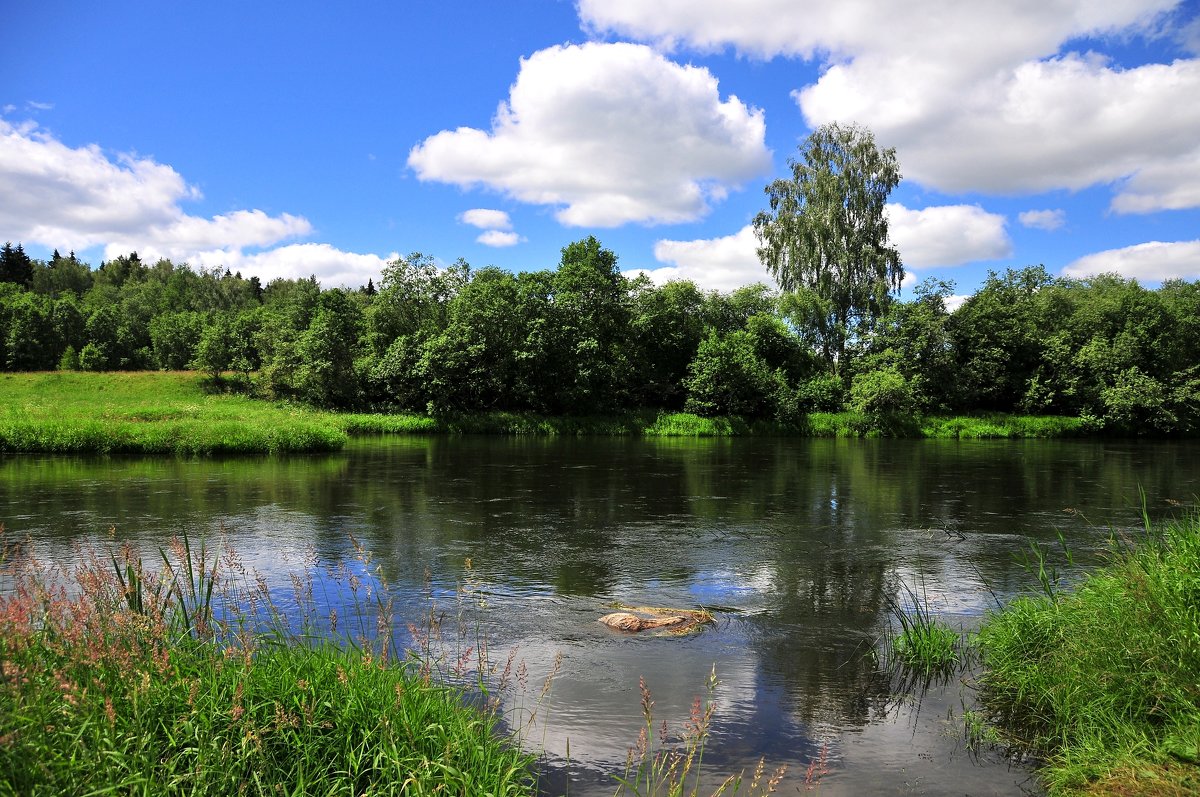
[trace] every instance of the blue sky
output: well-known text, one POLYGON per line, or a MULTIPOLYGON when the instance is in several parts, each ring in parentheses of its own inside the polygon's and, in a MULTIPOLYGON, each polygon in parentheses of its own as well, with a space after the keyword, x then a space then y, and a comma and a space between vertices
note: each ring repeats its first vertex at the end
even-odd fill
POLYGON ((763 185, 788 172, 787 161, 814 126, 837 120, 872 128, 880 145, 896 147, 905 180, 890 198, 893 236, 912 276, 955 280, 960 294, 974 290, 989 270, 1043 262, 1056 275, 1118 271, 1153 285, 1166 277, 1200 279, 1200 3, 1165 0, 1056 0, 1032 4, 939 0, 659 0, 613 0, 407 3, 73 3, 17 3, 5 13, 8 46, 0 50, 0 238, 22 242, 34 257, 73 249, 93 263, 129 251, 270 278, 316 274, 326 286, 365 284, 394 254, 414 251, 519 271, 553 267, 564 245, 592 233, 619 255, 622 268, 722 289, 769 278, 756 260, 748 222, 765 204, 763 185))

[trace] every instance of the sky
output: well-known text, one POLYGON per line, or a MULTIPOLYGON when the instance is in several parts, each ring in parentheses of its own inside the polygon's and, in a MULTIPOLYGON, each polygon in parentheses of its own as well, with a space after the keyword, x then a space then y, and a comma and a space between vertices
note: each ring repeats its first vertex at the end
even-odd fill
POLYGON ((325 287, 360 287, 402 252, 518 271, 554 268, 564 245, 592 234, 617 254, 622 270, 724 290, 772 279, 758 260, 750 221, 766 206, 765 185, 792 172, 789 163, 812 130, 825 123, 857 124, 872 131, 880 147, 895 147, 904 179, 888 198, 891 235, 908 271, 906 290, 929 276, 955 282, 957 295, 970 294, 993 271, 1041 263, 1054 275, 1124 274, 1152 286, 1168 278, 1200 279, 1200 0, 577 0, 394 2, 83 2, 2 0, 7 40, 0 53, 0 239, 21 242, 34 258, 72 250, 93 265, 125 253, 273 278, 316 276, 325 287))

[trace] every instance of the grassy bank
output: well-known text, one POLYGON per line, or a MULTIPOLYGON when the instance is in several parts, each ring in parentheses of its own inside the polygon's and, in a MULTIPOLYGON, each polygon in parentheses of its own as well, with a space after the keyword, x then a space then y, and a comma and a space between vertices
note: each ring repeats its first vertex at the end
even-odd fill
POLYGON ((339 450, 346 442, 346 432, 326 414, 275 405, 241 396, 210 392, 199 374, 188 372, 117 372, 109 373, 51 372, 0 375, 0 450, 15 452, 181 454, 249 454, 339 450))
POLYGON ((854 413, 811 413, 795 424, 735 418, 708 418, 690 414, 650 410, 600 417, 550 417, 524 412, 489 412, 437 418, 413 414, 337 413, 258 400, 228 391, 194 372, 50 372, 0 374, 0 451, 56 453, 114 453, 208 455, 278 454, 339 450, 349 435, 449 433, 674 437, 773 436, 826 437, 898 436, 966 439, 1075 436, 1084 432, 1083 422, 1074 418, 990 415, 981 417, 873 419, 854 413))
POLYGON ((987 620, 979 635, 985 671, 981 679, 981 697, 991 720, 1008 743, 1043 758, 1042 776, 1051 794, 1146 794, 1179 795, 1200 793, 1200 517, 1194 516, 1156 528, 1147 527, 1146 539, 1134 548, 1125 548, 1105 567, 1088 576, 1072 591, 1018 599, 987 620))
POLYGON ((389 662, 389 646, 338 645, 291 632, 278 615, 246 608, 271 602, 264 585, 234 597, 225 591, 240 569, 231 553, 211 557, 176 546, 177 553, 159 573, 148 572, 127 552, 108 561, 93 556, 69 577, 51 578, 19 549, 8 549, 0 561, 0 577, 7 588, 0 601, 0 795, 121 794, 205 795, 212 794, 521 795, 534 793, 533 759, 496 734, 496 714, 467 706, 460 690, 438 685, 418 664, 389 662), (246 633, 248 611, 259 619, 258 632, 246 633))

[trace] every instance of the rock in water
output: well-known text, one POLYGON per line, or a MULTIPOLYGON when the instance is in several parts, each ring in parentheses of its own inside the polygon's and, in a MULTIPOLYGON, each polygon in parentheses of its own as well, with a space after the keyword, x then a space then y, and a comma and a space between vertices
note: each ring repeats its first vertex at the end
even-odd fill
POLYGON ((602 624, 621 631, 636 632, 651 629, 678 626, 695 621, 683 616, 670 616, 649 618, 641 617, 629 612, 616 612, 602 616, 599 620, 602 624))

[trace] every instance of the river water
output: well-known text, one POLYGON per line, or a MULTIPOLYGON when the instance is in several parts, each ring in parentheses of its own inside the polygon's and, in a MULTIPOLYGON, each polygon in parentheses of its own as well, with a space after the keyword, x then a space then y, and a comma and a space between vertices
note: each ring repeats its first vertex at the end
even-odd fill
MULTIPOLYGON (((498 668, 511 657, 524 688, 505 692, 505 710, 529 749, 543 755, 543 793, 610 794, 643 722, 639 677, 652 693, 655 729, 664 719, 675 733, 715 668, 715 712, 703 764, 712 779, 754 766, 760 758, 789 768, 780 793, 804 792, 807 765, 824 756, 820 794, 1012 795, 1038 792, 1030 772, 994 751, 971 752, 962 740, 963 712, 973 704, 970 672, 928 688, 879 675, 871 652, 888 623, 886 597, 913 588, 949 623, 970 632, 995 603, 1038 586, 1021 560, 1032 542, 1044 545, 1067 580, 1103 559, 1111 538, 1140 527, 1143 497, 1151 518, 1168 517, 1194 502, 1200 482, 1200 446, 1183 443, 727 439, 712 440, 561 439, 465 436, 360 439, 337 455, 272 459, 198 460, 11 456, 0 459, 0 517, 10 536, 31 537, 40 557, 69 563, 80 545, 130 541, 151 555, 178 533, 224 539, 282 595, 297 568, 324 574, 357 561, 354 537, 391 584, 401 626, 435 613, 450 647, 487 645, 498 668), (623 635, 595 622, 615 604, 711 608, 717 622, 684 637, 623 635), (1074 564, 1061 554, 1060 533, 1074 564)), ((317 575, 314 600, 346 609, 346 579, 317 575)))

